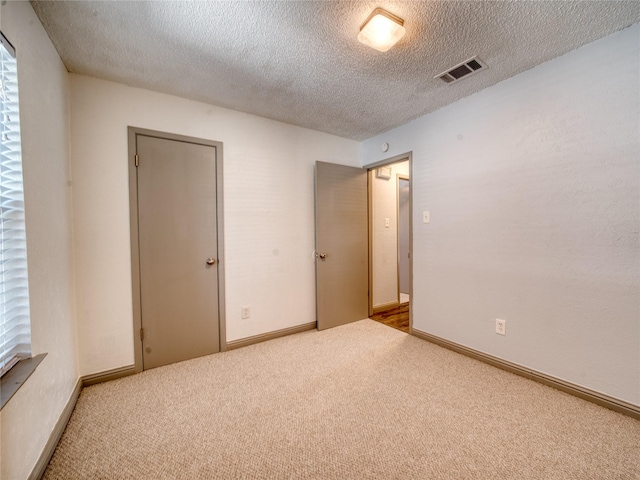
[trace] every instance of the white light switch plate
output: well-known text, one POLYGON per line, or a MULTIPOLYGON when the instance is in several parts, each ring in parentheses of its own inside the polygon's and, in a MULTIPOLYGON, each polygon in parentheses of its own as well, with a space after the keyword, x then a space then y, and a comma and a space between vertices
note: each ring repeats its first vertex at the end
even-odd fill
POLYGON ((425 223, 425 224, 430 222, 430 215, 429 211, 423 211, 423 223, 425 223))
POLYGON ((390 226, 390 218, 386 217, 385 220, 385 228, 389 228, 390 226))

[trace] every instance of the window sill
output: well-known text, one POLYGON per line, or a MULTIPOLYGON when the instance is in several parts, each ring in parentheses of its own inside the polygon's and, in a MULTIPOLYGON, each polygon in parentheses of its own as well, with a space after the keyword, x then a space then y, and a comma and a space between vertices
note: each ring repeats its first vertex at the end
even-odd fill
POLYGON ((0 410, 4 407, 11 398, 26 381, 47 354, 43 353, 28 359, 24 359, 20 361, 4 374, 0 380, 0 410))

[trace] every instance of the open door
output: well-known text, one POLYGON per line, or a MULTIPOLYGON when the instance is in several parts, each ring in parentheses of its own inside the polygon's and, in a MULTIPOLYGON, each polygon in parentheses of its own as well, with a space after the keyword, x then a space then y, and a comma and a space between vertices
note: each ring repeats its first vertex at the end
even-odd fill
POLYGON ((368 318, 368 230, 367 199, 367 171, 363 169, 316 161, 315 189, 316 223, 316 278, 317 329, 321 330, 368 318))

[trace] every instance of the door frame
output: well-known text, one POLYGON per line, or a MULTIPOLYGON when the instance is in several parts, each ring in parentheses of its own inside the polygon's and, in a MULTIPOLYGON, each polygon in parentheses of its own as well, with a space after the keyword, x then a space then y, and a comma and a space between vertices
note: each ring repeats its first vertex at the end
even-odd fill
POLYGON ((216 217, 218 250, 217 254, 218 292, 219 352, 227 351, 226 332, 225 303, 225 279, 223 203, 223 146, 222 142, 128 126, 128 161, 131 253, 131 268, 132 290, 134 363, 135 373, 143 371, 143 362, 142 341, 140 333, 142 327, 141 308, 140 263, 138 213, 138 189, 136 159, 137 144, 136 139, 137 135, 141 135, 163 139, 216 147, 216 217))
MULTIPOLYGON (((398 298, 399 305, 401 304, 400 271, 400 257, 399 253, 400 241, 400 184, 401 180, 408 181, 409 183, 409 191, 410 197, 409 201, 411 202, 411 175, 396 174, 396 217, 397 223, 396 227, 397 249, 396 247, 397 255, 397 276, 398 298)), ((409 206, 409 222, 411 225, 411 203, 409 206)), ((411 244, 411 227, 409 227, 409 240, 411 244)), ((411 254, 409 260, 409 266, 411 266, 411 254)))
POLYGON ((373 171, 377 168, 405 161, 409 162, 409 234, 409 293, 410 297, 409 312, 409 333, 413 334, 413 292, 413 189, 413 169, 412 150, 392 157, 368 164, 364 166, 368 171, 368 217, 369 249, 369 316, 373 316, 373 210, 373 190, 372 185, 373 171))

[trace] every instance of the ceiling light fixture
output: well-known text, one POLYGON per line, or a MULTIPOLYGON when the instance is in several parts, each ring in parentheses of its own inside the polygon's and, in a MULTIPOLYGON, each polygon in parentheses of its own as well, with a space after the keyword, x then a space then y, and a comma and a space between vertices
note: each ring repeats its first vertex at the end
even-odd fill
POLYGON ((361 27, 358 36, 358 40, 362 43, 382 52, 387 51, 401 39, 405 35, 404 20, 392 14, 381 8, 376 8, 371 14, 361 27))

